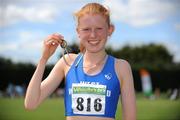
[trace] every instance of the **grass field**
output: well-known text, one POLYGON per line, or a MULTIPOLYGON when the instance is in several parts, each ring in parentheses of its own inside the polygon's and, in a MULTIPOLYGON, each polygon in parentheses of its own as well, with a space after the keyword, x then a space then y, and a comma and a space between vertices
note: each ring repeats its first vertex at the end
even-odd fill
MULTIPOLYGON (((28 111, 24 109, 23 103, 23 99, 17 98, 16 99, 0 98, 0 120, 65 120, 64 111, 64 107, 63 98, 54 98, 46 100, 43 104, 41 104, 39 108, 33 111, 28 111)), ((166 99, 150 100, 142 98, 137 99, 137 110, 138 108, 137 115, 137 120, 180 120, 180 100, 172 101, 166 99)), ((121 120, 121 111, 119 106, 116 116, 116 120, 121 120)))

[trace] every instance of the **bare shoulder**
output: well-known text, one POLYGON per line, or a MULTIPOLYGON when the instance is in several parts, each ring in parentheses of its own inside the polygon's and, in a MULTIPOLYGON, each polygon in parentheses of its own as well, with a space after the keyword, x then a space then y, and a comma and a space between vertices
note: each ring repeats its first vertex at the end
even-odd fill
POLYGON ((128 61, 127 61, 123 59, 116 59, 115 64, 115 70, 121 85, 121 88, 123 84, 129 82, 133 81, 131 80, 132 78, 132 74, 131 67, 128 61))
POLYGON ((73 64, 73 63, 78 55, 79 54, 75 54, 71 53, 69 54, 63 55, 65 56, 60 59, 63 59, 64 64, 66 65, 71 64, 69 65, 73 64))
POLYGON ((65 64, 64 58, 67 62, 71 63, 75 60, 78 54, 69 53, 71 54, 66 54, 59 59, 57 63, 60 63, 65 64))
POLYGON ((116 64, 115 62, 116 70, 117 70, 122 73, 126 73, 130 71, 131 71, 131 67, 128 61, 127 61, 123 59, 116 59, 116 64))
POLYGON ((63 65, 64 72, 65 76, 66 76, 66 75, 69 70, 71 66, 74 62, 76 58, 78 55, 79 54, 75 54, 71 53, 69 54, 65 54, 67 55, 62 56, 60 60, 63 65))
POLYGON ((69 55, 65 54, 67 55, 62 56, 58 61, 55 66, 55 67, 60 69, 64 71, 68 68, 66 67, 70 67, 68 66, 72 64, 73 64, 73 63, 77 56, 77 54, 67 54, 69 55), (69 64, 69 65, 68 65, 68 64, 69 64))

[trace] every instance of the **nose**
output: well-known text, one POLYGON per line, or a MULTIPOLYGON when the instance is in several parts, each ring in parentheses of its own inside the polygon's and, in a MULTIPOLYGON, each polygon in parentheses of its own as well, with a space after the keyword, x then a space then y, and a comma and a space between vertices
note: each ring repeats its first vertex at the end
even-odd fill
POLYGON ((90 33, 90 37, 95 38, 96 37, 96 33, 95 29, 92 29, 90 33))

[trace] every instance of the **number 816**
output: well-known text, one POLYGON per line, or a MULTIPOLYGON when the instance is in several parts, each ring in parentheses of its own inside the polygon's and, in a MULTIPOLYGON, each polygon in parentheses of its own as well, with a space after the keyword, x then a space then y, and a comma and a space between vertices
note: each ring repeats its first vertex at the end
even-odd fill
MULTIPOLYGON (((94 110, 97 112, 101 111, 102 107, 101 101, 103 101, 99 98, 96 98, 93 103, 94 103, 93 106, 94 110)), ((84 100, 82 97, 78 97, 77 100, 77 104, 76 108, 80 111, 83 111, 84 109, 84 104, 83 106, 84 100)), ((92 102, 91 98, 87 98, 86 101, 87 99, 87 107, 86 111, 89 112, 91 112, 91 106, 92 108, 91 103, 92 102)))

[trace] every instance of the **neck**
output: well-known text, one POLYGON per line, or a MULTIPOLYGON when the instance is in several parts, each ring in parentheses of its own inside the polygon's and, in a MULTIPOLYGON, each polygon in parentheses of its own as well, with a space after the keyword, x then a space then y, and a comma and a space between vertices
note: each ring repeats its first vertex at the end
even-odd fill
POLYGON ((104 51, 100 51, 102 52, 95 53, 85 52, 84 55, 84 65, 87 66, 94 65, 98 64, 102 62, 103 63, 106 57, 107 53, 104 51))

